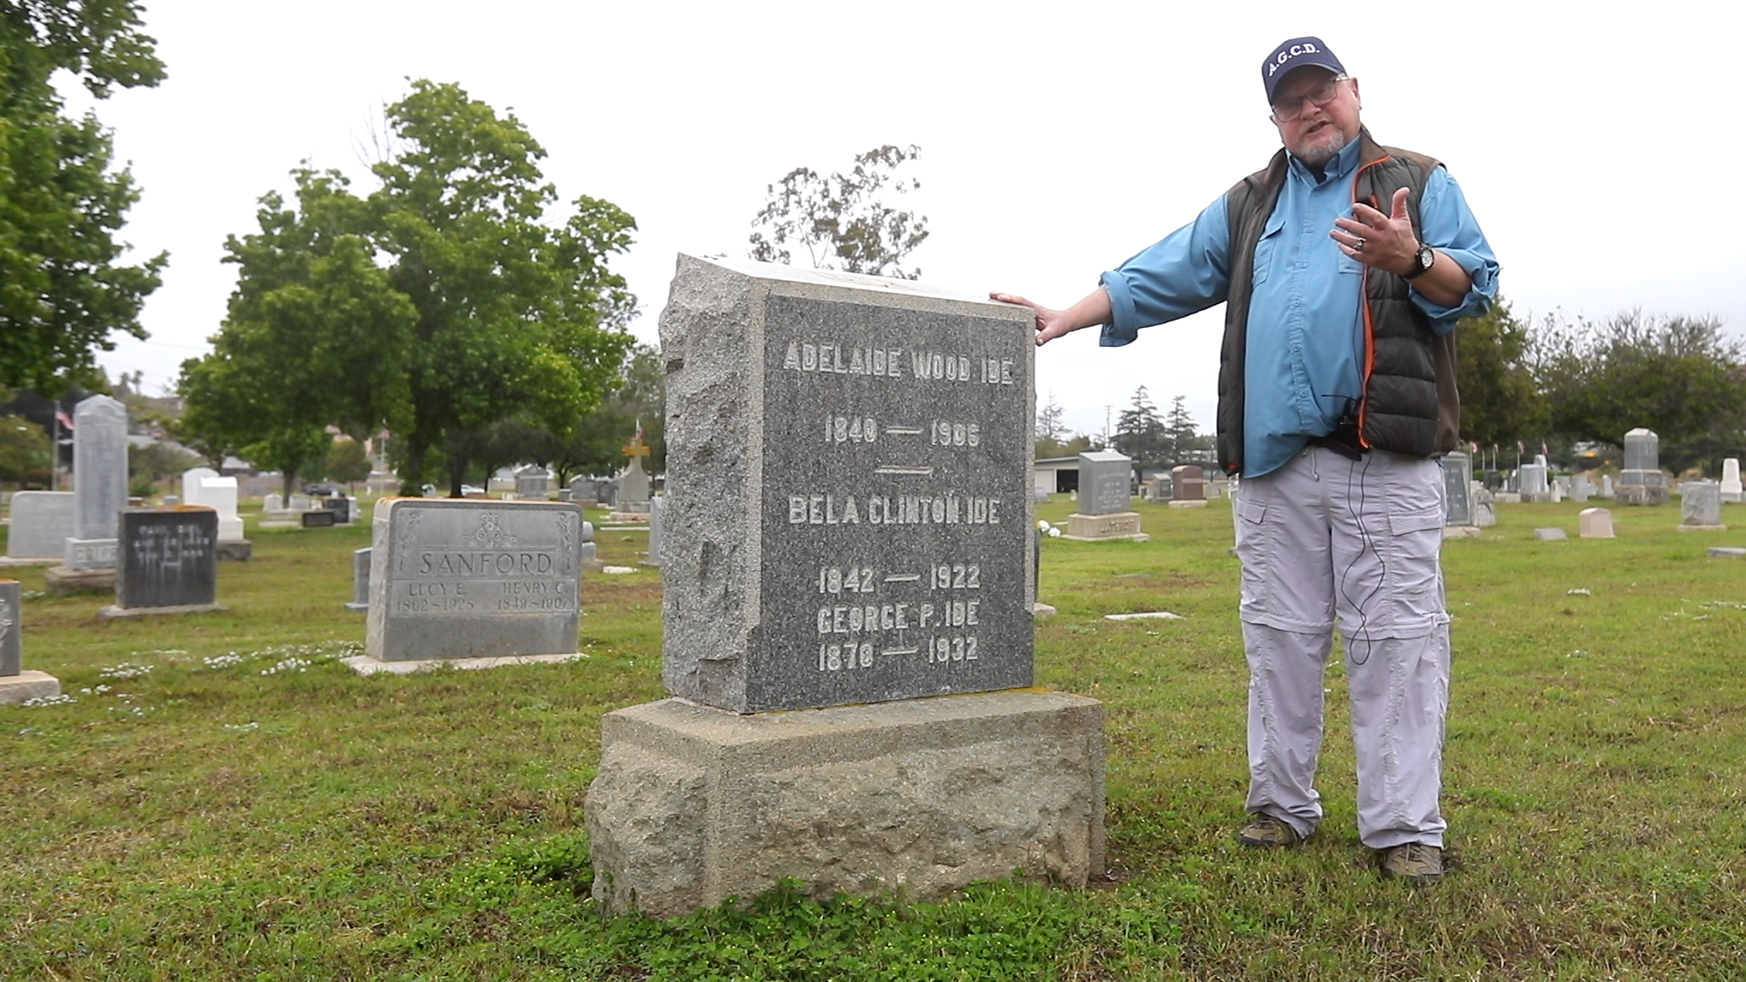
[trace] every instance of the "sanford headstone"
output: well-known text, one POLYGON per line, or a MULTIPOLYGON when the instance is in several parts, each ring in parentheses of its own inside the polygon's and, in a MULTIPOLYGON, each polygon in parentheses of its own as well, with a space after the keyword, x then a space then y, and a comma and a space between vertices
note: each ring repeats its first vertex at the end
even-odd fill
POLYGON ((572 503, 449 499, 393 498, 377 503, 374 516, 367 620, 366 655, 380 662, 575 653, 578 641, 580 509, 572 503))
POLYGON ((122 611, 150 608, 211 607, 216 601, 217 558, 216 551, 218 519, 216 510, 202 506, 182 506, 160 509, 132 508, 122 512, 120 530, 121 558, 116 584, 117 607, 122 611))

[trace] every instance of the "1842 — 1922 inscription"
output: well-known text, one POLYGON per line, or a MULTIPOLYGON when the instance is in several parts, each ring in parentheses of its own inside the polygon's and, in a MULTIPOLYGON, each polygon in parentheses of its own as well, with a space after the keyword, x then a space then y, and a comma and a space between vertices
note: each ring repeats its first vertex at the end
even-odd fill
POLYGON ((581 510, 570 503, 400 498, 380 503, 375 512, 366 653, 382 661, 573 653, 577 649, 581 510))
POLYGON ((741 418, 747 465, 723 487, 719 470, 689 472, 721 436, 672 424, 721 395, 690 377, 699 348, 688 336, 712 317, 689 317, 680 281, 662 325, 669 366, 668 474, 674 530, 668 550, 666 679, 675 694, 743 712, 850 704, 1028 686, 1033 680, 1033 626, 1029 607, 1031 362, 1033 329, 1025 312, 990 303, 931 294, 913 284, 752 264, 729 266, 690 260, 703 276, 731 283, 737 274, 749 296, 742 348, 717 355, 742 359, 753 383, 730 411, 741 418), (694 493, 756 509, 741 526, 757 562, 740 568, 745 581, 716 615, 747 630, 707 634, 695 620, 703 606, 684 596, 719 549, 706 523, 686 522, 694 493), (694 654, 674 648, 691 637, 716 648, 694 654))

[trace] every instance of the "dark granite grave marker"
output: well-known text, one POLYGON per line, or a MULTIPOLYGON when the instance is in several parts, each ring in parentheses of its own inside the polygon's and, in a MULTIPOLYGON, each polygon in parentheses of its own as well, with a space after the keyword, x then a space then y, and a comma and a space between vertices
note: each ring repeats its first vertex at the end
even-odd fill
POLYGON ((21 585, 17 580, 0 579, 0 677, 18 676, 21 672, 21 585))
POLYGON ((336 511, 323 509, 301 512, 301 527, 306 528, 335 527, 338 515, 336 511))
POLYGON ((1446 514, 1445 526, 1465 526, 1474 524, 1473 505, 1471 498, 1472 460, 1466 453, 1452 452, 1439 459, 1445 482, 1446 514))
POLYGON ((120 514, 120 561, 115 590, 118 606, 123 609, 209 605, 216 601, 218 513, 209 507, 185 506, 161 509, 129 508, 120 514))
POLYGON ((741 713, 873 702, 1028 686, 1032 680, 1030 451, 1032 318, 1024 309, 928 292, 915 284, 765 266, 736 266, 683 257, 660 329, 668 367, 667 506, 664 517, 664 680, 673 694, 741 713))

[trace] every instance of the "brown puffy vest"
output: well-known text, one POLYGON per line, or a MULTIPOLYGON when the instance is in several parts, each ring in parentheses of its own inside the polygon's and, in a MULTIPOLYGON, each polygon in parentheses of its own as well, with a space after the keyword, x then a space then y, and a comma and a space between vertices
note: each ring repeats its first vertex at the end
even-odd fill
MULTIPOLYGON (((1359 436, 1364 446, 1420 457, 1443 454, 1455 448, 1459 424, 1459 397, 1455 380, 1455 341, 1453 332, 1436 337, 1425 314, 1410 298, 1410 284, 1397 275, 1366 265, 1363 276, 1365 350, 1361 352, 1362 394, 1357 414, 1359 436)), ((1266 168, 1240 181, 1226 194, 1231 266, 1218 387, 1217 448, 1221 468, 1228 474, 1242 473, 1246 338, 1253 278, 1254 251, 1284 183, 1288 166, 1286 151, 1279 150, 1266 168)), ((1360 163, 1353 176, 1352 198, 1387 212, 1396 188, 1409 187, 1407 207, 1414 229, 1422 241, 1419 201, 1436 160, 1423 155, 1377 144, 1366 129, 1360 129, 1360 163)))

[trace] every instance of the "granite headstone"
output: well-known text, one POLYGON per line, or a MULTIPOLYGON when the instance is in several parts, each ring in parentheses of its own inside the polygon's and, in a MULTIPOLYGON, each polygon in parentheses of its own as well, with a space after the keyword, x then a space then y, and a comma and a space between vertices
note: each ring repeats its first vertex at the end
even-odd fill
POLYGON ((1129 457, 1113 450, 1102 450, 1078 454, 1079 498, 1077 512, 1087 515, 1107 515, 1129 512, 1131 508, 1132 461, 1129 457))
POLYGON ((1681 483, 1682 527, 1713 527, 1721 525, 1721 506, 1720 487, 1717 481, 1704 480, 1681 483))
POLYGON ((22 669, 21 616, 21 584, 16 580, 0 578, 0 677, 10 677, 19 675, 22 669))
POLYGON ((75 492, 19 491, 12 496, 7 555, 11 558, 64 560, 67 540, 74 534, 75 492))
POLYGON ((1743 497, 1743 489, 1740 468, 1740 459, 1732 457, 1723 459, 1722 472, 1719 488, 1723 503, 1742 503, 1743 497))
POLYGON ((1635 428, 1624 435, 1623 463, 1616 490, 1616 496, 1620 503, 1638 505, 1663 505, 1669 501, 1670 489, 1667 475, 1659 468, 1658 435, 1647 428, 1635 428))
POLYGON ((364 547, 353 551, 353 569, 354 591, 353 599, 345 604, 346 608, 356 612, 367 611, 369 607, 369 590, 372 548, 364 547))
POLYGON ((162 509, 130 508, 120 514, 121 557, 116 582, 117 605, 123 609, 211 605, 216 601, 218 515, 215 510, 202 506, 182 506, 162 509))
POLYGON ((64 546, 65 565, 71 569, 114 568, 117 563, 117 542, 120 514, 128 504, 127 413, 122 403, 105 395, 94 395, 78 403, 74 412, 74 491, 75 497, 74 532, 64 546))
MULTIPOLYGON (((908 282, 752 264, 717 263, 683 256, 660 328, 667 373, 667 474, 671 491, 664 516, 664 680, 672 694, 741 713, 862 703, 1029 686, 1033 677, 1030 585, 1032 362, 1032 318, 1021 308, 933 293, 908 282)), ((1111 488, 1127 498, 1127 464, 1111 488)))
POLYGON ((1471 495, 1472 475, 1472 460, 1466 453, 1453 452, 1443 456, 1440 461, 1445 484, 1446 512, 1445 526, 1466 526, 1474 524, 1471 495))
POLYGON ((1582 510, 1579 514, 1579 538, 1615 538, 1610 510, 1599 507, 1590 507, 1582 510))
POLYGON ((574 503, 452 499, 396 498, 377 503, 373 525, 366 655, 379 661, 394 661, 575 653, 578 641, 580 510, 574 503))

